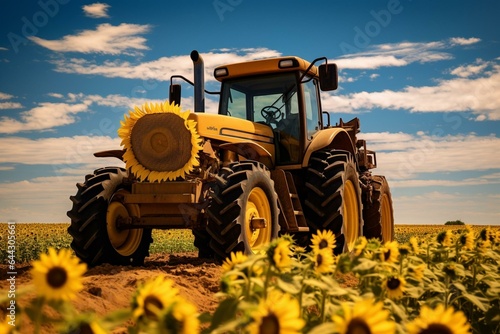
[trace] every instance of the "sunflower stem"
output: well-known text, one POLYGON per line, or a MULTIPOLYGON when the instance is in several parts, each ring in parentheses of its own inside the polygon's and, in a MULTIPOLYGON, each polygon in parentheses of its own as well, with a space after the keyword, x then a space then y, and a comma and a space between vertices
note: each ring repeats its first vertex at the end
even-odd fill
POLYGON ((322 296, 321 314, 321 320, 323 324, 325 321, 326 311, 325 313, 326 304, 327 292, 325 291, 323 291, 322 296))
POLYGON ((34 306, 35 306, 35 310, 34 315, 35 313, 34 324, 35 325, 34 332, 35 334, 39 334, 40 332, 42 317, 42 309, 45 302, 44 298, 42 297, 40 298, 36 298, 34 306))
POLYGON ((268 266, 266 273, 266 276, 264 284, 264 299, 268 298, 267 297, 267 295, 269 283, 271 276, 271 266, 268 266))

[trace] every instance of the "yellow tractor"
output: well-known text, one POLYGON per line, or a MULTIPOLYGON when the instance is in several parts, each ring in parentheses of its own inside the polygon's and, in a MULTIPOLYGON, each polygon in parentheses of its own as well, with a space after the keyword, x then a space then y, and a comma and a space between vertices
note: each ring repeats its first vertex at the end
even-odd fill
POLYGON ((115 157, 125 162, 126 168, 112 167, 101 168, 86 176, 84 183, 77 183, 77 195, 69 197, 74 205, 68 214, 72 222, 68 230, 73 239, 71 246, 79 257, 91 266, 103 263, 141 265, 149 252, 152 229, 191 229, 200 256, 222 260, 234 252, 257 253, 274 238, 289 233, 300 243, 306 244, 312 234, 321 230, 331 230, 336 236, 336 253, 350 251, 355 240, 360 236, 388 241, 393 239, 393 210, 390 189, 384 176, 372 175, 371 170, 376 167, 376 153, 367 149, 365 140, 356 139, 360 126, 359 119, 331 124, 329 113, 322 111, 319 91, 334 91, 338 85, 338 67, 319 57, 310 63, 297 57, 280 57, 219 66, 214 71, 214 77, 221 83, 220 92, 206 92, 204 82, 204 67, 201 55, 195 50, 190 54, 194 67, 194 83, 178 74, 171 77, 169 102, 146 104, 129 112, 118 131, 124 149, 94 153, 95 157, 115 157), (181 85, 173 83, 174 79, 183 80, 194 86, 194 112, 181 110, 181 85), (205 93, 220 95, 218 114, 205 113, 205 93))

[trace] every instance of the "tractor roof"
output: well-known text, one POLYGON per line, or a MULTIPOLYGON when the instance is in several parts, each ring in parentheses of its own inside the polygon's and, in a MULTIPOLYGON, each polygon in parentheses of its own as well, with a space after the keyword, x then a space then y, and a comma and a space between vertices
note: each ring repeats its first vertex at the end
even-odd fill
MULTIPOLYGON (((258 75, 282 72, 297 71, 295 70, 306 71, 310 64, 309 62, 297 57, 291 56, 289 57, 284 57, 264 59, 218 66, 214 71, 215 78, 219 81, 223 81, 227 79, 232 78, 254 75, 258 75)), ((309 72, 310 75, 317 76, 318 71, 316 66, 312 66, 309 72)))

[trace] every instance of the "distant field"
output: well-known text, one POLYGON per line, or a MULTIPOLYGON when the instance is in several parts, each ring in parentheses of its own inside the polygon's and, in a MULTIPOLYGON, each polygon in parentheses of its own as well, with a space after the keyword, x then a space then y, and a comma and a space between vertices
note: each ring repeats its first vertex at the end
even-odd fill
MULTIPOLYGON (((66 230, 70 224, 66 223, 57 223, 53 224, 39 223, 17 223, 15 228, 16 244, 16 260, 18 263, 27 262, 32 260, 38 258, 39 254, 47 251, 49 247, 60 248, 70 248, 71 238, 66 230)), ((150 254, 161 253, 172 253, 197 251, 193 244, 193 237, 190 230, 153 230, 153 237, 154 241, 150 248, 150 254)), ((463 229, 465 226, 437 225, 395 225, 395 239, 401 243, 407 242, 411 236, 428 236, 439 232, 445 229, 463 229)), ((7 236, 8 234, 7 223, 0 223, 0 263, 6 263, 7 255, 7 236)), ((481 230, 487 226, 474 226, 474 230, 481 230)), ((500 229, 500 226, 491 226, 495 229, 500 229)))

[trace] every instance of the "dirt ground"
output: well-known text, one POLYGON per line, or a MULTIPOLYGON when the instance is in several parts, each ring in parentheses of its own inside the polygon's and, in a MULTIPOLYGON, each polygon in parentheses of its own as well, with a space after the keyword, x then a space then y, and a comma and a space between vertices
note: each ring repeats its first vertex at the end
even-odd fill
MULTIPOLYGON (((146 258, 145 265, 141 267, 113 266, 105 264, 88 270, 84 277, 84 288, 73 303, 76 309, 83 312, 92 311, 100 315, 105 315, 112 311, 129 307, 132 295, 139 283, 160 274, 164 274, 175 282, 175 286, 180 290, 180 294, 197 306, 200 313, 207 311, 212 313, 218 304, 215 294, 219 289, 219 282, 221 274, 221 267, 216 263, 199 259, 196 253, 183 253, 181 254, 156 254, 146 258)), ((16 291, 31 283, 31 278, 29 272, 29 264, 17 266, 16 291)), ((9 286, 6 265, 0 265, 0 291, 7 291, 9 286)), ((32 333, 33 327, 24 321, 22 333, 32 333)), ((29 294, 17 302, 21 304, 26 303, 31 296, 29 294)), ((53 328, 45 327, 41 332, 48 333, 54 332, 53 328)), ((2 305, 2 312, 6 309, 2 305)), ((119 328, 116 333, 122 332, 119 328)))

